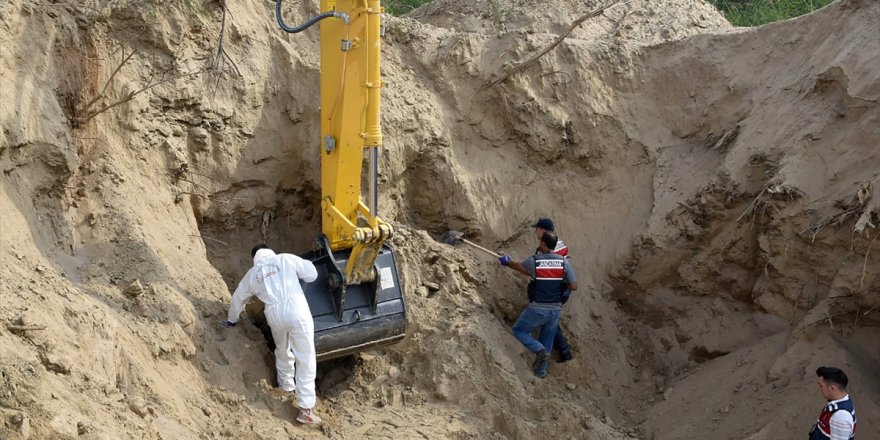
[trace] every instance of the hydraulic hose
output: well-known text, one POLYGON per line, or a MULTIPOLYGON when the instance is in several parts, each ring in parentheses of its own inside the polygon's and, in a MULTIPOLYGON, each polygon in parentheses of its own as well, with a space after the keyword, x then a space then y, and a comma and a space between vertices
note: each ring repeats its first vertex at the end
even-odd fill
POLYGON ((282 15, 281 8, 282 0, 276 0, 275 5, 275 13, 277 22, 281 29, 289 33, 298 33, 305 30, 320 21, 327 18, 334 17, 342 19, 346 25, 350 23, 350 17, 345 13, 334 11, 328 11, 312 17, 307 20, 303 23, 297 26, 291 27, 285 24, 282 15))

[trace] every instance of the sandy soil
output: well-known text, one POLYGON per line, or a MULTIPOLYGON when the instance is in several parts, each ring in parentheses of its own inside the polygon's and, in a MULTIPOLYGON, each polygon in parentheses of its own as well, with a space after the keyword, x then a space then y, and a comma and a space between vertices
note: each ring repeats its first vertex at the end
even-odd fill
MULTIPOLYGON (((859 416, 859 438, 880 438, 880 343, 880 244, 874 242, 880 217, 880 33, 880 3, 868 0, 844 0, 804 17, 753 29, 734 29, 707 3, 695 0, 633 1, 589 21, 529 69, 489 87, 508 68, 550 44, 573 19, 597 6, 592 3, 437 0, 403 17, 389 17, 385 40, 381 211, 392 222, 409 315, 407 338, 397 346, 326 363, 318 371, 319 410, 327 422, 318 430, 298 426, 290 398, 273 388, 274 368, 264 336, 254 324, 219 330, 234 285, 248 267, 250 246, 261 240, 284 252, 305 252, 319 229, 318 78, 317 31, 289 37, 276 30, 270 1, 228 2, 221 58, 217 56, 222 17, 221 2, 103 1, 33 3, 10 0, 0 8, 0 439, 387 438, 802 439, 822 407, 812 373, 818 365, 836 365, 849 372, 859 416), (575 361, 552 365, 548 380, 536 379, 529 370, 530 357, 509 332, 525 301, 523 280, 484 254, 439 243, 435 238, 450 228, 498 251, 524 258, 536 246, 529 225, 538 216, 552 216, 570 247, 581 287, 564 312, 563 326, 575 349, 575 361)), ((292 2, 284 11, 292 23, 317 12, 314 2, 292 2)))

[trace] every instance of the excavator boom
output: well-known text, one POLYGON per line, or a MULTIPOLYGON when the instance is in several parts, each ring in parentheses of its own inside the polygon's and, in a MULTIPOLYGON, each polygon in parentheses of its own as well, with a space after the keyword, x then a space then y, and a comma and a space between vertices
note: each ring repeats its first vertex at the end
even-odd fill
POLYGON ((283 21, 280 0, 276 0, 276 16, 279 26, 287 32, 298 33, 320 21, 321 115, 321 185, 322 235, 317 238, 314 251, 304 256, 314 262, 319 272, 318 280, 306 286, 305 292, 315 321, 315 342, 319 361, 400 341, 404 336, 406 321, 402 290, 393 251, 385 242, 392 236, 392 227, 378 217, 378 151, 383 141, 380 120, 380 92, 383 85, 380 75, 382 20, 383 9, 379 0, 320 0, 321 13, 296 27, 287 26, 283 21), (368 158, 368 193, 364 204, 361 196, 365 151, 368 158))

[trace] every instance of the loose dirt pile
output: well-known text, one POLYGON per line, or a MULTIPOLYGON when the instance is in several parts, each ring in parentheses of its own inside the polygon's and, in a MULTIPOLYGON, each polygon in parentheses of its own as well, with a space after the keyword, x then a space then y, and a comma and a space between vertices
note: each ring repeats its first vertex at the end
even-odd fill
MULTIPOLYGON (((880 4, 866 0, 841 1, 806 17, 749 30, 732 29, 714 9, 699 0, 632 1, 585 23, 533 66, 497 85, 488 85, 517 63, 544 48, 595 3, 437 0, 403 18, 387 18, 384 63, 381 211, 392 222, 409 314, 408 338, 396 347, 327 363, 319 371, 319 410, 327 421, 318 431, 297 426, 290 400, 273 388, 274 365, 262 333, 251 323, 223 331, 214 327, 228 308, 229 290, 249 266, 248 248, 261 240, 281 251, 305 252, 319 229, 318 32, 287 36, 276 30, 270 1, 221 2, 101 1, 38 4, 15 0, 0 5, 0 232, 0 438, 451 438, 740 439, 801 438, 822 405, 812 375, 817 365, 836 365, 849 372, 859 416, 859 438, 880 437, 880 343, 880 244, 874 242, 880 217, 880 37, 880 4), (575 349, 575 361, 553 365, 546 381, 531 376, 528 357, 509 329, 525 304, 523 280, 480 254, 434 241, 446 229, 461 230, 483 244, 521 258, 535 249, 529 222, 551 215, 572 253, 581 288, 565 309, 563 326, 575 349)), ((284 7, 289 22, 300 21, 318 10, 310 1, 284 7)))

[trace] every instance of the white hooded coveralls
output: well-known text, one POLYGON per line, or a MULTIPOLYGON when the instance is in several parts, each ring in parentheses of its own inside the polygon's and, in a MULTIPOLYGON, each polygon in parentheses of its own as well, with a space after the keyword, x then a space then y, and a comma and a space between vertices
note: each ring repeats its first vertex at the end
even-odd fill
POLYGON ((315 281, 317 277, 317 271, 312 262, 291 254, 277 254, 269 249, 259 249, 254 256, 254 265, 241 280, 233 296, 227 319, 231 322, 237 322, 240 315, 251 298, 255 296, 265 304, 265 316, 270 327, 276 347, 275 352, 277 377, 280 388, 291 392, 296 391, 299 407, 309 409, 314 407, 316 402, 315 384, 316 370, 316 355, 314 343, 314 323, 300 280, 307 283, 315 281))

